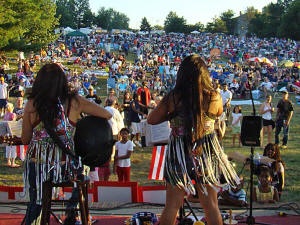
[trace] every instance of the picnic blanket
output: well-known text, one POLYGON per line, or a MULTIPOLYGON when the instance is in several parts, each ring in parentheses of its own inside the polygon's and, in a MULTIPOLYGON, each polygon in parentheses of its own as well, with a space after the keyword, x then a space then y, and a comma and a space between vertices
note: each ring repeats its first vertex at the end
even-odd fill
MULTIPOLYGON (((251 105, 252 103, 252 101, 250 100, 232 100, 231 103, 231 105, 251 105)), ((254 101, 254 105, 257 105, 262 103, 259 101, 254 101)))

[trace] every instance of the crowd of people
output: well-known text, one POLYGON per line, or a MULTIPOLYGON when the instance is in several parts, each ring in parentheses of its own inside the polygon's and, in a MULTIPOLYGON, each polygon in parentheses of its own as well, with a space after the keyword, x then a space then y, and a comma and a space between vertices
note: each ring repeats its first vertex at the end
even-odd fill
MULTIPOLYGON (((166 120, 171 120, 171 139, 175 154, 179 144, 184 149, 186 140, 181 140, 182 134, 187 134, 191 143, 198 140, 197 149, 187 145, 189 150, 193 149, 200 166, 204 161, 201 156, 213 149, 205 149, 202 140, 207 135, 206 142, 211 143, 215 151, 222 149, 224 132, 232 130, 232 147, 241 146, 240 140, 241 124, 243 115, 241 106, 231 106, 232 98, 247 99, 249 94, 260 93, 254 98, 264 97, 265 101, 261 105, 259 112, 263 118, 263 130, 267 137, 267 145, 262 141, 263 156, 274 159, 268 163, 261 163, 257 172, 259 184, 255 189, 254 200, 262 203, 278 201, 284 187, 284 163, 280 156, 280 149, 287 148, 289 126, 294 110, 289 97, 289 92, 300 93, 299 68, 299 47, 295 41, 275 38, 269 39, 238 37, 222 34, 212 34, 206 33, 195 35, 171 34, 166 35, 108 34, 89 34, 87 40, 78 37, 68 38, 63 36, 57 41, 37 53, 30 52, 27 58, 20 52, 16 60, 1 56, 0 99, 1 117, 5 120, 21 120, 24 115, 25 91, 33 86, 37 78, 36 67, 49 63, 55 63, 64 71, 70 90, 105 108, 112 116, 109 120, 116 140, 113 169, 120 182, 130 181, 130 158, 135 147, 139 148, 143 146, 141 121, 146 120, 153 125, 166 120), (276 106, 272 105, 272 93, 281 91, 283 96, 276 106), (191 98, 191 90, 202 100, 200 110, 198 105, 185 105, 199 100, 191 98), (12 74, 9 61, 17 61, 17 72, 12 74), (101 86, 99 76, 107 75, 107 87, 101 86), (205 131, 198 133, 189 133, 194 126, 205 131), (104 88, 107 95, 104 99, 99 94, 104 88), (283 128, 282 146, 280 145, 279 134, 283 128), (200 90, 192 89, 197 84, 204 87, 200 90), (15 106, 11 103, 12 96, 17 99, 15 106), (218 107, 210 111, 210 106, 218 103, 218 107), (180 71, 188 57, 184 72, 180 71), (273 142, 273 132, 275 127, 275 142, 273 142), (293 66, 284 64, 289 60, 293 66), (198 124, 205 123, 205 129, 198 124), (210 134, 217 133, 216 139, 210 134), (196 65, 195 70, 187 71, 196 65), (188 122, 185 118, 194 118, 188 122), (192 74, 190 78, 183 77, 192 74), (187 110, 193 107, 189 114, 187 110), (276 111, 276 117, 271 116, 276 111), (203 79, 203 74, 208 75, 203 79), (199 110, 193 114, 193 110, 199 110)), ((200 199, 211 221, 217 220, 210 214, 216 210, 217 197, 209 186, 194 186, 192 180, 196 179, 199 184, 204 183, 196 178, 199 174, 189 174, 190 180, 182 182, 177 182, 182 179, 172 172, 174 156, 168 155, 166 162, 166 179, 171 186, 167 186, 167 206, 164 213, 169 215, 162 217, 166 224, 171 224, 172 216, 179 205, 184 190, 200 199), (212 200, 206 205, 204 200, 208 197, 203 192, 208 192, 212 200), (179 195, 177 199, 168 199, 168 193, 175 195, 179 195)), ((224 179, 232 186, 220 194, 220 203, 247 206, 246 195, 242 190, 243 176, 237 176, 227 160, 221 154, 219 165, 204 165, 213 168, 222 165, 224 179)), ((109 162, 98 168, 94 180, 109 180, 111 166, 109 162)), ((208 174, 204 184, 222 185, 216 174, 208 174)), ((7 148, 8 166, 19 167, 15 162, 16 153, 7 148)), ((178 160, 188 160, 179 157, 178 160)), ((183 172, 187 168, 181 168, 183 172)), ((181 165, 185 163, 177 162, 181 165)))

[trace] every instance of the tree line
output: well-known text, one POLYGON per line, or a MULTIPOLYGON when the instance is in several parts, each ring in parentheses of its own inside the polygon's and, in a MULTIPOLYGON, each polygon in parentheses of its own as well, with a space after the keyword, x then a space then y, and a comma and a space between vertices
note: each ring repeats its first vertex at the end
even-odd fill
MULTIPOLYGON (((109 30, 114 29, 129 29, 129 19, 126 15, 111 8, 102 7, 95 13, 92 12, 89 4, 89 0, 0 0, 1 5, 0 10, 0 49, 12 48, 15 49, 37 48, 43 46, 59 37, 53 33, 54 29, 58 27, 70 27, 76 29, 83 27, 90 27, 94 26, 109 30)), ((246 21, 248 34, 250 36, 254 35, 261 38, 278 37, 290 38, 296 40, 300 40, 300 31, 299 27, 300 15, 300 0, 278 0, 277 3, 271 3, 264 7, 261 13, 253 7, 248 7, 245 11, 241 13, 246 21)), ((142 18, 140 27, 140 31, 163 30, 167 32, 185 33, 189 33, 193 31, 217 33, 237 34, 236 27, 240 16, 236 16, 232 10, 227 10, 214 18, 205 25, 200 22, 193 24, 188 24, 185 18, 172 11, 166 16, 163 26, 150 24, 146 17, 142 18)))

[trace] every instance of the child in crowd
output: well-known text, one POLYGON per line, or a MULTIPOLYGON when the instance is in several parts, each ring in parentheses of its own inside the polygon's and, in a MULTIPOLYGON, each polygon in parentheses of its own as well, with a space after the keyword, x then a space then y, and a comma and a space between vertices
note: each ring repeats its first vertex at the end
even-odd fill
POLYGON ((15 121, 16 119, 16 115, 17 114, 13 113, 14 107, 12 103, 7 103, 6 107, 7 109, 7 111, 4 115, 3 121, 4 120, 5 121, 15 121))
POLYGON ((226 190, 220 193, 219 204, 224 205, 236 206, 243 207, 247 207, 246 194, 245 190, 243 188, 244 180, 243 176, 239 176, 240 180, 240 184, 235 188, 229 188, 229 190, 226 190))
POLYGON ((285 177, 284 172, 285 164, 281 158, 279 145, 270 143, 265 146, 263 155, 275 160, 275 161, 267 165, 271 170, 272 180, 272 184, 278 191, 279 198, 280 198, 284 187, 285 181, 285 177))
MULTIPOLYGON (((7 166, 12 167, 18 167, 21 166, 15 163, 16 153, 16 149, 12 146, 6 146, 6 150, 7 166)), ((7 103, 6 107, 7 109, 7 111, 4 116, 3 120, 8 121, 15 121, 16 119, 16 115, 17 114, 13 113, 14 107, 12 103, 7 103)))
POLYGON ((261 166, 259 170, 258 181, 258 185, 254 187, 253 192, 253 201, 263 204, 266 203, 274 203, 280 200, 279 199, 279 198, 277 189, 271 185, 272 181, 271 173, 268 167, 266 166, 261 166))
POLYGON ((114 159, 114 173, 116 172, 118 177, 118 181, 121 182, 129 182, 130 180, 130 167, 131 165, 130 158, 133 151, 133 145, 132 141, 128 140, 129 130, 126 128, 122 128, 120 132, 121 140, 116 143, 116 151, 114 159))
POLYGON ((235 141, 236 137, 238 138, 239 142, 239 147, 241 147, 240 133, 241 131, 241 121, 243 116, 242 115, 241 111, 241 107, 237 105, 236 105, 233 110, 232 115, 232 147, 235 147, 235 141))

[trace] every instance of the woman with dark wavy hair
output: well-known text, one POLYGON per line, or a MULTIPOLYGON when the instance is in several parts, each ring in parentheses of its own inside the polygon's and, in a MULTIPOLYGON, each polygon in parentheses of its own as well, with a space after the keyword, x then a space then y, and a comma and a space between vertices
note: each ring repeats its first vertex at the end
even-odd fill
POLYGON ((48 181, 55 183, 59 183, 72 179, 80 169, 81 164, 60 149, 65 148, 74 155, 74 151, 73 134, 76 123, 81 113, 85 113, 103 118, 110 119, 112 115, 103 108, 91 102, 69 90, 66 76, 60 65, 54 64, 48 64, 43 66, 38 73, 27 102, 24 112, 22 132, 22 140, 23 144, 29 144, 26 156, 24 172, 24 182, 25 192, 29 192, 30 201, 26 213, 26 225, 31 224, 40 224, 41 215, 42 193, 42 183, 48 181))
POLYGON ((266 156, 270 158, 270 159, 274 159, 275 161, 267 165, 269 166, 271 170, 272 180, 272 185, 278 190, 279 198, 281 197, 283 189, 284 189, 285 181, 285 164, 281 157, 280 150, 279 146, 276 144, 270 143, 265 146, 263 156, 266 156))
POLYGON ((174 89, 169 92, 149 116, 147 120, 149 124, 158 124, 169 119, 172 128, 165 160, 164 175, 167 182, 166 204, 160 220, 160 225, 170 225, 175 224, 175 220, 179 209, 182 205, 185 194, 192 195, 198 194, 197 198, 203 207, 206 215, 206 219, 209 225, 222 225, 222 220, 218 206, 216 187, 222 186, 221 179, 222 174, 229 185, 234 186, 240 182, 238 177, 223 151, 220 145, 214 130, 214 123, 216 119, 223 112, 222 99, 219 93, 214 90, 206 65, 198 55, 190 55, 183 60, 178 71, 176 85, 174 89))

